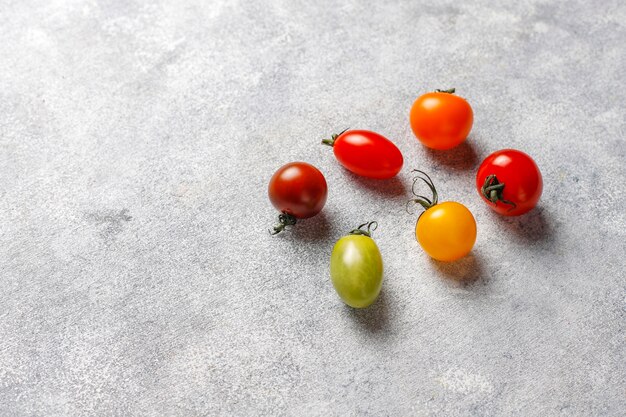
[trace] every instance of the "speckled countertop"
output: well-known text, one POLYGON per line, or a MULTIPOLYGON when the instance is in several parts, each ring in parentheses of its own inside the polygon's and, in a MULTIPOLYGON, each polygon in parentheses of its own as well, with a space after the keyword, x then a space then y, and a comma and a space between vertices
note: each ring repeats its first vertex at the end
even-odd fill
POLYGON ((0 0, 0 416, 623 416, 626 412, 626 88, 626 3, 620 0, 559 2, 534 0, 333 2, 327 1, 238 1, 0 0), (432 262, 419 248, 414 237, 415 217, 404 212, 413 167, 431 172, 443 198, 465 203, 478 221, 478 239, 472 255, 451 265, 432 262), (472 188, 476 167, 487 154, 504 146, 525 150, 537 160, 546 183, 540 207, 524 217, 506 220, 491 213, 472 188), (341 304, 329 282, 328 263, 332 244, 349 229, 372 218, 381 224, 375 235, 386 265, 382 298, 368 310, 354 311, 341 304), (276 216, 266 196, 267 181, 278 166, 293 160, 309 161, 325 172, 330 196, 322 215, 301 223, 293 232, 272 238, 266 233, 276 216), (465 145, 445 153, 426 151, 411 134, 407 115, 414 98, 426 91, 452 86, 474 106, 475 126, 465 145), (406 166, 395 180, 379 182, 360 179, 343 170, 318 140, 347 127, 376 130, 393 140, 404 153, 406 166))

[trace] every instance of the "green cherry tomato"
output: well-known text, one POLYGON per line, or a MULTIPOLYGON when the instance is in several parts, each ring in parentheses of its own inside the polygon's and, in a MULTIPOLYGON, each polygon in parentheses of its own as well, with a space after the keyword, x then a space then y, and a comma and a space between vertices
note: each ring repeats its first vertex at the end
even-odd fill
POLYGON ((383 279, 383 264, 380 252, 375 242, 371 237, 371 227, 377 223, 371 222, 362 225, 337 241, 331 254, 330 269, 332 283, 340 298, 348 305, 355 308, 362 308, 370 306, 377 298, 381 290, 383 279), (365 226, 369 227, 366 231, 360 229, 365 226))

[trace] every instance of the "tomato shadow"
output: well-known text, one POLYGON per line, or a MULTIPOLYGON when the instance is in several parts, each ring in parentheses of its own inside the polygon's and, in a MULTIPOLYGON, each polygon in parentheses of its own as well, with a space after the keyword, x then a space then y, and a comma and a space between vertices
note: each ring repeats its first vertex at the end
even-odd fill
POLYGON ((292 226, 287 230, 281 233, 280 235, 304 242, 315 242, 329 240, 332 234, 332 225, 328 218, 326 213, 323 211, 311 218, 299 220, 296 225, 292 226))
POLYGON ((463 171, 472 169, 476 167, 478 161, 478 157, 472 137, 468 137, 463 143, 449 150, 437 150, 429 148, 425 148, 428 156, 439 164, 455 170, 463 171))
POLYGON ((463 286, 471 286, 475 284, 487 282, 483 265, 479 254, 473 252, 458 260, 450 262, 446 262, 440 261, 430 258, 430 262, 440 274, 444 278, 456 284, 463 286))
POLYGON ((380 333, 385 331, 388 329, 389 317, 389 298, 386 294, 384 286, 376 300, 370 307, 358 309, 345 305, 348 314, 357 324, 361 328, 372 333, 380 333))
POLYGON ((505 229, 507 233, 522 243, 529 244, 545 243, 550 244, 554 242, 556 238, 556 230, 554 224, 549 215, 540 205, 529 212, 520 216, 511 217, 503 216, 494 212, 493 210, 489 210, 491 218, 505 229))
POLYGON ((392 198, 406 195, 407 189, 403 181, 397 175, 388 179, 375 179, 363 177, 344 169, 344 173, 349 179, 351 183, 356 183, 359 188, 363 188, 386 198, 392 198))

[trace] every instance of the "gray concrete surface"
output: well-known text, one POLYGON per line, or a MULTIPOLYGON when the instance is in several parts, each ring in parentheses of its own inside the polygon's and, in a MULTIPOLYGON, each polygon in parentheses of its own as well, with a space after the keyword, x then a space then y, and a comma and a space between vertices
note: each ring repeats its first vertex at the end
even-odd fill
POLYGON ((626 159, 625 88, 626 4, 622 1, 388 1, 378 2, 242 1, 0 0, 0 416, 622 416, 626 414, 626 159), (419 248, 414 237, 415 216, 404 212, 413 167, 430 171, 443 198, 465 203, 477 217, 479 236, 472 255, 454 264, 433 263, 419 248), (544 173, 545 191, 539 208, 525 217, 505 220, 491 213, 474 192, 473 177, 481 158, 502 147, 515 147, 533 155, 544 173), (329 282, 328 263, 333 242, 360 222, 376 219, 381 224, 375 235, 386 265, 383 295, 372 308, 356 312, 342 305, 329 282), (308 160, 325 172, 330 195, 323 214, 281 237, 267 235, 276 215, 266 196, 267 181, 277 167, 292 160, 308 160), (407 113, 414 99, 424 91, 455 86, 475 110, 475 126, 466 145, 444 154, 421 148, 409 129, 407 113), (399 178, 384 183, 360 179, 343 170, 318 140, 347 127, 373 129, 396 141, 407 161, 399 178))

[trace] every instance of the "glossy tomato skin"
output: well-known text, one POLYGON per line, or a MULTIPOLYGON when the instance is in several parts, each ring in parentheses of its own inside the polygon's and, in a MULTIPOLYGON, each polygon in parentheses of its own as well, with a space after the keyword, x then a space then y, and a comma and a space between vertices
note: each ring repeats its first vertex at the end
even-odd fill
POLYGON ((367 236, 361 235, 349 235, 341 238, 335 245, 331 254, 330 271, 333 285, 340 298, 348 305, 355 308, 362 308, 367 307, 373 303, 379 295, 383 281, 383 264, 381 254, 374 240, 367 236))
POLYGON ((527 154, 518 150, 510 149, 503 149, 495 152, 488 156, 481 164, 477 172, 476 185, 479 195, 494 211, 505 216, 517 216, 526 213, 536 206, 541 196, 543 189, 543 182, 541 173, 535 161, 527 154), (490 175, 495 175, 499 183, 505 183, 502 192, 502 199, 514 203, 515 207, 502 201, 492 202, 485 198, 481 191, 486 179, 490 175))
POLYGON ((410 123, 413 131, 417 138, 426 146, 433 149, 442 150, 450 149, 462 143, 470 133, 473 122, 473 110, 465 99, 454 94, 442 92, 431 92, 421 96, 414 102, 410 114, 410 123))
POLYGON ((474 245, 477 233, 476 222, 471 212, 463 205, 457 202, 444 202, 435 205, 425 211, 418 220, 416 226, 416 238, 426 253, 433 258, 440 261, 452 261, 462 258, 470 252, 474 245))
POLYGON ((375 132, 364 130, 350 130, 343 133, 336 138, 333 146, 334 154, 343 167, 358 175, 370 178, 381 179, 385 179, 393 177, 398 174, 403 165, 403 158, 402 154, 395 144, 383 136, 375 132))
POLYGON ((311 218, 320 212, 324 206, 327 198, 327 183, 322 173, 314 166, 305 162, 293 162, 285 165, 278 169, 272 177, 269 183, 268 190, 269 199, 276 209, 281 212, 286 213, 298 219, 311 218))

